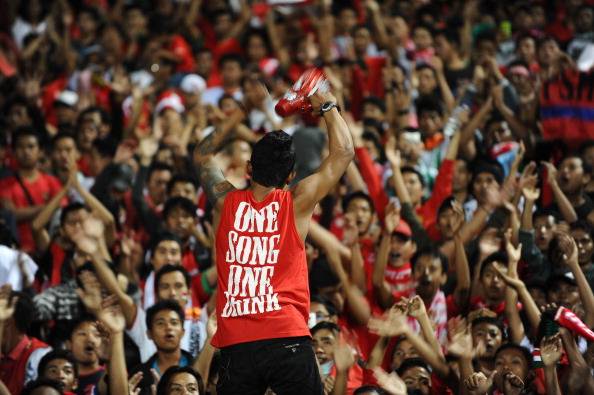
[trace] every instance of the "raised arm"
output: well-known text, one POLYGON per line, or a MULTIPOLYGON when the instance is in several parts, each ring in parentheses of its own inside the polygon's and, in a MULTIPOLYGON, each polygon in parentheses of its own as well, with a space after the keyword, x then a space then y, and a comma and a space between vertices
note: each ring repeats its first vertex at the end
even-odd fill
MULTIPOLYGON (((337 107, 323 113, 323 117, 327 128, 329 154, 322 163, 318 171, 301 181, 297 186, 294 193, 294 206, 298 229, 304 239, 306 232, 311 215, 315 206, 336 184, 345 172, 354 155, 354 148, 351 134, 345 121, 340 114, 337 107)), ((318 111, 324 103, 337 102, 332 94, 318 91, 310 98, 314 111, 318 111)))
MULTIPOLYGON (((523 339, 525 335, 524 327, 521 320, 517 306, 518 294, 511 286, 507 286, 505 293, 505 316, 509 324, 511 339, 514 343, 519 344, 523 339)), ((511 240, 511 230, 505 233, 506 245, 506 249, 508 257, 508 273, 516 273, 518 263, 521 257, 521 245, 514 247, 511 240)))
POLYGON ((219 209, 225 195, 234 189, 233 185, 225 179, 222 171, 214 162, 214 156, 228 138, 235 127, 240 123, 244 116, 242 110, 237 110, 225 121, 218 125, 216 129, 199 143, 194 151, 194 162, 200 183, 206 194, 209 201, 217 211, 219 209))
POLYGON ((37 216, 33 220, 31 225, 36 247, 36 250, 41 252, 46 250, 50 243, 50 236, 45 228, 60 205, 61 201, 63 200, 67 193, 70 183, 68 183, 52 198, 48 204, 44 206, 37 216))
POLYGON ((547 169, 547 181, 551 187, 555 201, 556 202, 560 212, 567 223, 572 223, 578 220, 578 218, 575 210, 571 203, 558 184, 557 179, 557 170, 553 164, 549 162, 541 162, 547 169))

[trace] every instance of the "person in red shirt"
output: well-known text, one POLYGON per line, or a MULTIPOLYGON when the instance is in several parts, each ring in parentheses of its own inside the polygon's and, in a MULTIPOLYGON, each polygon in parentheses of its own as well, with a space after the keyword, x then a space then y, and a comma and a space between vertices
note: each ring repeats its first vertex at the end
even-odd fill
POLYGON ((48 379, 57 381, 61 383, 64 395, 73 395, 78 385, 78 371, 75 359, 71 353, 65 350, 56 349, 49 352, 40 360, 38 367, 38 378, 43 379, 48 379))
MULTIPOLYGON (((294 176, 295 155, 291 137, 282 131, 270 132, 255 144, 247 169, 252 181, 248 190, 237 190, 224 178, 221 170, 214 163, 214 155, 228 136, 230 130, 218 129, 200 142, 194 153, 194 159, 201 183, 214 209, 216 236, 216 258, 218 277, 217 308, 217 331, 212 341, 213 345, 221 349, 221 369, 216 391, 220 395, 263 392, 269 387, 276 393, 291 394, 319 394, 323 391, 307 323, 309 315, 309 298, 308 275, 304 243, 315 206, 337 183, 354 156, 352 137, 332 94, 318 90, 309 99, 315 112, 323 117, 328 131, 329 153, 317 172, 299 182, 292 192, 284 189, 294 176)), ((237 112, 230 117, 244 117, 243 112, 237 112)))
POLYGON ((37 169, 42 154, 40 147, 40 136, 33 130, 29 128, 22 128, 17 130, 13 138, 13 148, 17 163, 17 169, 13 176, 0 181, 0 198, 4 207, 12 211, 15 215, 17 221, 19 238, 21 249, 27 253, 31 253, 36 249, 32 234, 31 222, 48 202, 61 190, 61 185, 58 179, 37 169))
MULTIPOLYGON (((325 383, 331 382, 330 378, 335 378, 335 383, 346 378, 346 393, 350 395, 353 394, 354 390, 363 384, 363 369, 356 363, 344 370, 343 366, 338 366, 335 360, 338 356, 335 352, 339 346, 341 332, 340 328, 337 324, 327 321, 323 321, 314 326, 311 330, 315 352, 320 365, 321 372, 325 383)), ((342 393, 337 391, 336 393, 342 393)))
POLYGON ((43 354, 49 351, 48 345, 33 337, 26 336, 33 321, 35 310, 34 304, 30 297, 23 293, 11 291, 10 285, 5 285, 0 288, 0 344, 1 348, 0 361, 0 380, 8 389, 10 394, 20 394, 26 379, 27 370, 31 369, 36 370, 36 365, 43 354))

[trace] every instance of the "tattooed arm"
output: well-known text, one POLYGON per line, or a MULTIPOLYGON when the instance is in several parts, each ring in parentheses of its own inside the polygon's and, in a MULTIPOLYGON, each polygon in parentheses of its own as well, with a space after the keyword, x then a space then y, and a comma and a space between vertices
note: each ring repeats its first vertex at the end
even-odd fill
POLYGON ((213 159, 214 155, 220 150, 223 144, 238 124, 242 121, 244 116, 243 111, 239 110, 229 116, 227 120, 218 125, 216 129, 199 143, 194 151, 194 161, 201 186, 203 187, 209 201, 217 211, 219 209, 225 195, 229 192, 235 189, 231 183, 226 180, 221 169, 217 167, 213 159))

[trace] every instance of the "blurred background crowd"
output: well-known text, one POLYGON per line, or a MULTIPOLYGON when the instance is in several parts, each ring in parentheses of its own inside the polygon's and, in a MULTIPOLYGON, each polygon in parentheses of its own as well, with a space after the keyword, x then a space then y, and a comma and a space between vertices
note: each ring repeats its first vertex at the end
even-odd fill
POLYGON ((585 328, 594 326, 594 36, 593 1, 397 0, 16 0, 0 2, 0 394, 142 394, 215 393, 220 359, 210 340, 217 328, 213 313, 217 274, 213 262, 212 210, 195 175, 192 148, 215 129, 227 129, 230 137, 215 159, 237 189, 250 185, 246 167, 252 144, 269 131, 282 129, 293 136, 298 181, 316 169, 326 154, 326 134, 319 116, 304 113, 283 118, 274 113, 275 104, 306 69, 322 68, 354 137, 356 156, 338 187, 317 207, 306 244, 312 305, 309 322, 326 394, 506 394, 594 394, 594 335, 585 328), (563 324, 560 315, 585 326, 563 324))

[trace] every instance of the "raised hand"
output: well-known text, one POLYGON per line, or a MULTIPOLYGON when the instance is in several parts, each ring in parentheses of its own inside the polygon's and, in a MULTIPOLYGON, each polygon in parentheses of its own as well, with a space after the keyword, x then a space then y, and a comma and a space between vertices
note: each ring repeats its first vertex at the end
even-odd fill
POLYGON ((334 353, 334 361, 336 369, 343 372, 347 371, 355 362, 355 355, 350 345, 344 343, 336 346, 334 353))
POLYGON ((402 379, 398 376, 396 372, 392 372, 389 374, 380 367, 373 368, 374 375, 380 387, 387 391, 391 395, 407 395, 407 389, 406 385, 402 379))
POLYGON ((11 297, 12 291, 10 284, 5 284, 0 287, 0 324, 11 318, 14 314, 16 303, 19 298, 15 296, 11 297))
POLYGON ((324 380, 323 384, 324 386, 324 394, 327 395, 331 394, 334 388, 335 384, 335 377, 328 375, 324 380))
POLYGON ((493 379, 497 371, 493 371, 489 377, 485 376, 485 374, 481 372, 476 372, 464 380, 464 383, 470 395, 482 395, 487 394, 493 383, 493 379))
POLYGON ((400 169, 402 165, 402 161, 400 151, 396 149, 396 140, 394 136, 390 136, 387 141, 385 147, 385 154, 392 167, 400 169))
POLYGON ((537 184, 538 180, 537 167, 535 162, 531 161, 528 165, 525 166, 520 176, 518 183, 519 188, 522 190, 527 187, 531 187, 535 188, 537 184))
POLYGON ((400 209, 395 202, 390 202, 386 208, 385 212, 384 223, 385 229, 388 234, 391 234, 398 225, 401 219, 400 214, 400 209))
POLYGON ((356 223, 355 215, 352 213, 347 213, 344 217, 345 221, 343 229, 343 240, 342 240, 345 245, 350 246, 354 245, 358 241, 359 237, 359 230, 356 223))
POLYGON ((540 189, 535 187, 536 186, 527 186, 523 188, 522 189, 522 194, 526 200, 533 202, 537 201, 540 196, 540 189))
POLYGON ((523 281, 518 278, 517 271, 513 274, 509 273, 509 268, 499 264, 495 264, 493 267, 501 278, 503 279, 506 285, 510 286, 516 290, 524 285, 523 281))
POLYGON ((119 305, 115 305, 107 308, 101 309, 97 316, 101 323, 109 330, 111 334, 123 333, 126 327, 126 323, 125 318, 119 305))
POLYGON ((78 296, 88 311, 92 312, 93 314, 97 314, 101 309, 103 299, 101 293, 101 286, 95 274, 86 270, 79 275, 79 279, 81 282, 83 287, 75 290, 78 296))
MULTIPOLYGON (((517 264, 521 258, 522 243, 520 243, 516 248, 511 241, 511 229, 509 229, 505 232, 506 250, 511 267, 513 262, 515 263, 515 267, 517 267, 517 264)), ((517 270, 508 270, 508 274, 512 275, 517 274, 517 270)))
POLYGON ((547 170, 547 182, 552 185, 556 184, 557 182, 557 168, 551 163, 547 161, 542 161, 541 164, 545 166, 547 170))
POLYGON ((464 330, 454 334, 451 338, 447 348, 447 354, 456 357, 471 356, 470 353, 473 347, 472 337, 469 324, 464 330))
POLYGON ((143 372, 139 371, 129 378, 128 382, 129 390, 129 395, 139 395, 141 390, 139 386, 140 382, 141 382, 143 377, 143 372))
POLYGON ((546 337, 542 339, 540 347, 540 352, 543 364, 546 366, 555 366, 560 359, 562 354, 563 347, 562 346, 562 340, 559 333, 550 337, 546 337))
POLYGON ((420 296, 417 295, 413 297, 408 301, 408 314, 413 317, 418 318, 422 316, 427 314, 424 302, 423 301, 420 296))
POLYGON ((384 317, 380 318, 369 318, 368 327, 372 333, 374 333, 380 336, 391 337, 402 335, 407 333, 410 329, 407 322, 406 313, 401 310, 403 309, 392 307, 384 317))

